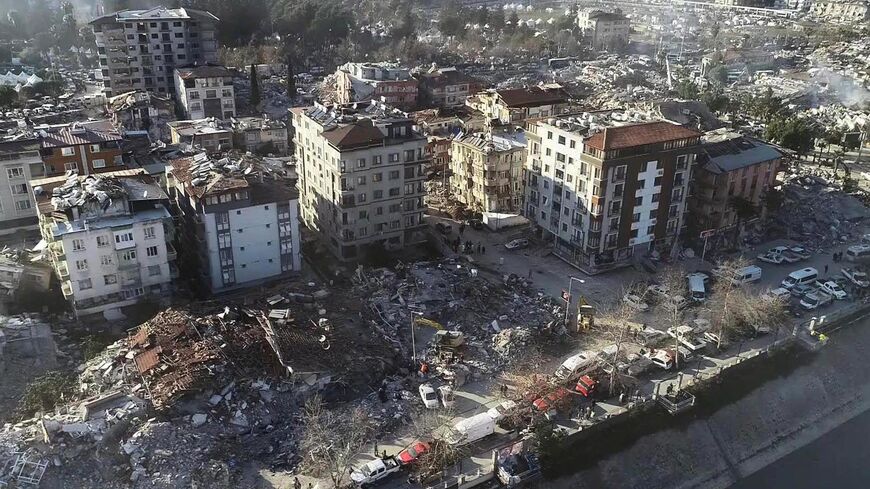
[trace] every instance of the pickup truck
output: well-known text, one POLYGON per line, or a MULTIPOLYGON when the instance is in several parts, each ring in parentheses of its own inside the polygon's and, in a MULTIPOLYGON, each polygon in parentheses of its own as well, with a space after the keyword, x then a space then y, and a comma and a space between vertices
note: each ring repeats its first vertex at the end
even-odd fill
POLYGON ((820 290, 816 290, 805 295, 800 301, 800 305, 807 310, 814 310, 827 304, 833 301, 833 296, 820 290))
POLYGON ((360 487, 367 487, 392 475, 400 471, 402 465, 393 457, 374 459, 368 462, 352 472, 350 476, 353 482, 360 487))
POLYGON ((666 331, 670 336, 678 340, 679 343, 690 350, 696 352, 704 349, 707 345, 706 341, 696 336, 696 331, 690 326, 686 325, 682 325, 675 328, 670 328, 666 331))

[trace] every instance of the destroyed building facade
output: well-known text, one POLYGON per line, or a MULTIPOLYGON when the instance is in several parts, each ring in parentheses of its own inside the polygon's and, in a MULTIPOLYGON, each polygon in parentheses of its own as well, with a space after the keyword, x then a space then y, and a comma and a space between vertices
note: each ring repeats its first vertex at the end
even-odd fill
POLYGON ((584 9, 577 12, 577 24, 583 35, 595 50, 619 51, 628 46, 630 38, 630 20, 620 12, 607 12, 595 9, 589 10, 584 9))
POLYGON ((173 75, 175 79, 175 99, 181 106, 187 119, 202 119, 206 118, 229 119, 236 116, 235 105, 235 96, 232 73, 226 67, 213 63, 196 63, 176 68, 173 75))
POLYGON ((426 237, 423 218, 425 167, 427 163, 426 138, 414 130, 414 120, 406 113, 372 102, 368 104, 327 106, 319 104, 308 108, 291 109, 299 179, 301 219, 340 260, 355 260, 371 245, 394 249, 424 241, 426 237))
POLYGON ((116 170, 124 167, 121 144, 124 138, 109 119, 100 121, 76 122, 68 124, 37 126, 34 130, 41 143, 41 153, 46 176, 56 176, 71 171, 84 175, 116 170))
POLYGON ((0 141, 0 211, 0 234, 9 234, 21 229, 36 229, 37 224, 36 209, 32 199, 32 193, 29 183, 31 179, 44 176, 45 171, 40 152, 41 146, 38 138, 32 137, 25 137, 15 140, 0 141))
POLYGON ((233 133, 230 123, 214 118, 174 121, 168 123, 170 134, 170 143, 175 144, 180 144, 205 149, 209 154, 228 150, 233 148, 233 133))
POLYGON ((355 102, 378 101, 400 109, 410 110, 416 108, 418 99, 418 81, 412 77, 409 69, 392 63, 356 63, 350 62, 340 66, 336 71, 336 99, 338 103, 345 104, 355 102))
POLYGON ((862 0, 813 0, 810 6, 810 13, 818 18, 831 21, 844 22, 863 22, 870 18, 870 2, 862 0))
POLYGON ((421 103, 426 105, 445 108, 450 107, 459 107, 464 105, 467 97, 480 91, 483 87, 482 81, 466 74, 453 67, 437 68, 434 64, 427 72, 416 75, 419 82, 419 98, 421 103))
POLYGON ((40 229, 64 295, 77 315, 81 316, 120 309, 148 298, 163 298, 171 295, 173 278, 178 275, 175 265, 177 254, 171 242, 175 231, 167 206, 167 196, 156 182, 141 169, 129 169, 88 176, 74 174, 36 179, 31 182, 37 202, 40 229))
POLYGON ((117 95, 108 99, 106 105, 107 111, 114 125, 119 128, 123 128, 126 133, 141 131, 146 131, 152 139, 157 140, 169 139, 169 133, 165 123, 175 120, 175 110, 173 100, 167 96, 160 96, 154 93, 137 90, 117 95))
POLYGON ((234 137, 234 147, 246 151, 259 154, 270 153, 281 156, 287 155, 289 142, 286 124, 280 120, 272 119, 265 115, 261 117, 247 117, 235 118, 231 120, 234 137))
POLYGON ((654 250, 667 251, 683 225, 691 171, 700 142, 700 132, 664 121, 641 122, 639 114, 613 112, 609 113, 580 113, 559 118, 550 118, 528 123, 526 127, 529 146, 526 162, 526 183, 524 215, 535 223, 544 237, 553 239, 554 253, 585 271, 595 273, 628 264, 632 256, 654 250))
POLYGON ((171 160, 167 170, 167 187, 181 226, 178 243, 183 254, 181 264, 185 273, 203 292, 217 293, 253 285, 301 271, 301 265, 298 209, 299 205, 298 192, 283 175, 262 166, 257 160, 245 157, 239 160, 209 158, 204 152, 191 156, 171 160))
POLYGON ((500 131, 462 135, 453 138, 448 163, 451 169, 450 184, 450 195, 471 210, 477 212, 516 212, 520 210, 523 192, 523 167, 525 160, 527 143, 524 131, 518 128, 507 128, 500 131))
POLYGON ((727 129, 707 132, 702 138, 702 144, 694 174, 694 188, 690 201, 690 214, 700 230, 720 229, 732 226, 742 219, 740 205, 748 204, 759 218, 765 215, 765 195, 776 183, 776 176, 783 162, 783 153, 773 146, 757 139, 745 136, 727 129))
POLYGON ((217 41, 215 35, 216 25, 219 19, 210 13, 187 8, 175 8, 156 7, 145 10, 125 10, 101 16, 90 22, 95 35, 100 67, 102 71, 103 93, 108 97, 137 89, 156 92, 160 94, 174 94, 173 70, 177 62, 181 64, 200 62, 217 62, 217 41))
POLYGON ((487 125, 502 125, 521 124, 524 120, 532 118, 553 116, 564 113, 569 106, 570 98, 566 90, 560 85, 556 83, 530 87, 506 89, 491 89, 480 92, 466 101, 467 105, 483 114, 487 125))

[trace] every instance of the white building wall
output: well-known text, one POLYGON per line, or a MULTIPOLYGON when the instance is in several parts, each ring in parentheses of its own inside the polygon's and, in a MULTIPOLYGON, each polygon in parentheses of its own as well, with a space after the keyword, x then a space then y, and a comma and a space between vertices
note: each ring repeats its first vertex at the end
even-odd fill
POLYGON ((14 232, 19 229, 33 229, 37 228, 36 207, 32 197, 33 193, 29 182, 33 177, 43 177, 43 163, 38 151, 34 151, 26 153, 21 153, 17 158, 9 160, 0 160, 0 235, 14 232), (31 165, 40 170, 39 174, 34 175, 32 170, 31 165), (21 224, 19 220, 32 220, 31 224, 21 224))

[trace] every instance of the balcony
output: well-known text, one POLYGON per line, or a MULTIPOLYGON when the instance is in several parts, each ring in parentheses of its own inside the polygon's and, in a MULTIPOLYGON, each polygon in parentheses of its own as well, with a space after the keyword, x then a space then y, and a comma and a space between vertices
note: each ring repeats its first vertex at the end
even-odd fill
POLYGON ((62 281, 61 289, 63 294, 65 298, 69 298, 73 295, 73 291, 71 283, 68 281, 64 281, 63 283, 62 281))
POLYGON ((139 261, 134 259, 130 260, 119 259, 118 268, 120 270, 127 270, 136 269, 140 267, 139 261))
POLYGON ((57 265, 57 270, 58 276, 62 279, 67 279, 69 276, 69 272, 67 264, 65 261, 59 261, 57 265))

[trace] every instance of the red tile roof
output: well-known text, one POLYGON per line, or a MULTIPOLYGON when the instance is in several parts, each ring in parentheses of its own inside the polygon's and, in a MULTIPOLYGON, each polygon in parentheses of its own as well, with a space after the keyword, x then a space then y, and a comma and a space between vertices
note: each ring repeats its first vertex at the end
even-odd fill
POLYGON ((56 126, 37 131, 40 135, 42 144, 44 148, 64 147, 88 144, 93 144, 110 141, 119 141, 123 139, 120 134, 109 121, 97 121, 95 122, 78 122, 60 127, 56 126))
POLYGON ((609 127, 593 135, 586 140, 585 144, 592 148, 604 151, 627 148, 695 137, 700 137, 701 133, 691 129, 664 121, 654 122, 622 126, 609 127))

